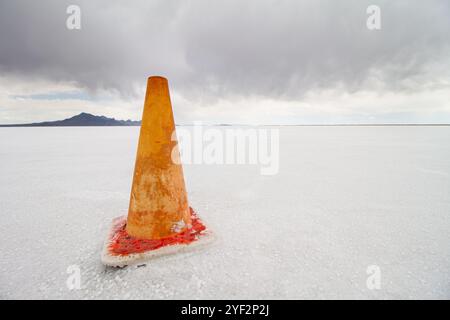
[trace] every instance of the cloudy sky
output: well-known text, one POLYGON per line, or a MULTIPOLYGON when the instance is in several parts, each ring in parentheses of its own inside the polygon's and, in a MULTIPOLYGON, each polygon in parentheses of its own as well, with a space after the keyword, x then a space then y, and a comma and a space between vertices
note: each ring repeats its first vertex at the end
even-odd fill
POLYGON ((162 75, 169 79, 177 123, 270 123, 293 124, 364 123, 450 123, 450 2, 446 0, 370 0, 292 0, 208 0, 60 1, 0 0, 0 123, 16 123, 62 119, 84 111, 124 119, 140 119, 146 82, 148 75, 162 75), (66 27, 68 5, 78 5, 81 10, 81 30, 71 30, 66 27), (367 24, 369 4, 380 7, 381 30, 368 30, 367 24))

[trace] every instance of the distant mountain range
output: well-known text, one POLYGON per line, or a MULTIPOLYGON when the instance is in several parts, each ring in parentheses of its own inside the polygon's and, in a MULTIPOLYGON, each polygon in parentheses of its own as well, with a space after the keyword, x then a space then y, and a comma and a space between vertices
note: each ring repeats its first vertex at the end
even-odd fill
MULTIPOLYGON (((63 120, 21 124, 10 124, 0 125, 0 127, 51 127, 84 126, 140 126, 142 121, 122 120, 117 120, 113 118, 109 118, 104 116, 98 116, 83 112, 79 114, 63 120)), ((390 124, 372 124, 368 123, 366 124, 362 123, 362 124, 292 124, 285 124, 281 126, 450 126, 450 124, 441 123, 443 124, 398 124, 394 123, 390 124)), ((231 124, 220 123, 216 124, 202 124, 206 126, 256 126, 251 124, 231 124)), ((260 124, 257 126, 279 126, 281 125, 260 124)), ((183 125, 189 125, 188 123, 183 125)))
POLYGON ((0 125, 0 127, 45 127, 68 126, 140 126, 142 121, 122 120, 117 120, 113 118, 109 118, 104 116, 98 116, 83 112, 70 118, 62 120, 23 124, 18 124, 0 125))

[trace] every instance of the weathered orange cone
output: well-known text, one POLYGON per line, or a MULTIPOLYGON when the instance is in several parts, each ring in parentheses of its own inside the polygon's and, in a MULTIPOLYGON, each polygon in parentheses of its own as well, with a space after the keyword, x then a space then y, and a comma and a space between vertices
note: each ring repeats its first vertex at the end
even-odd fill
POLYGON ((177 142, 174 138, 175 127, 172 110, 167 79, 155 76, 148 79, 142 120, 129 207, 128 217, 123 216, 113 220, 113 226, 105 244, 102 256, 102 261, 105 265, 114 266, 122 266, 138 262, 153 256, 175 252, 182 248, 191 247, 200 242, 200 237, 210 235, 206 228, 188 204, 182 167, 179 160, 179 154, 177 142))

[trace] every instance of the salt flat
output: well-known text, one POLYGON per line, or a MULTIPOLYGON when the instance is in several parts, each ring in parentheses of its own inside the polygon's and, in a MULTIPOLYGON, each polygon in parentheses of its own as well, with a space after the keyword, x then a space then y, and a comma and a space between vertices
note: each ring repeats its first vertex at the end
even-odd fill
POLYGON ((254 299, 348 298, 353 299, 450 298, 450 127, 280 127, 280 159, 278 175, 262 176, 257 165, 188 165, 184 167, 190 203, 216 234, 217 242, 202 250, 151 260, 146 266, 111 269, 100 265, 100 251, 111 219, 127 212, 138 133, 137 127, 43 128, 0 128, 0 298, 34 298, 79 299, 85 298, 254 299), (381 273, 381 289, 370 290, 366 285, 367 267, 377 265, 381 273), (66 283, 69 276, 67 268, 73 265, 79 266, 81 273, 81 289, 69 290, 66 283))

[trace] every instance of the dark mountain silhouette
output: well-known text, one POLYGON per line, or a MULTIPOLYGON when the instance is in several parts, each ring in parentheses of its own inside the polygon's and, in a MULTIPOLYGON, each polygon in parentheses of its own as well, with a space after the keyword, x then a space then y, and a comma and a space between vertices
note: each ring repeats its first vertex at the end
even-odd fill
POLYGON ((67 126, 140 126, 141 122, 140 121, 124 120, 117 120, 113 118, 108 118, 104 116, 98 116, 83 112, 77 115, 67 119, 55 121, 51 121, 35 123, 21 124, 0 125, 0 127, 44 127, 67 126))

